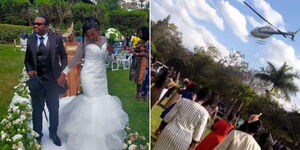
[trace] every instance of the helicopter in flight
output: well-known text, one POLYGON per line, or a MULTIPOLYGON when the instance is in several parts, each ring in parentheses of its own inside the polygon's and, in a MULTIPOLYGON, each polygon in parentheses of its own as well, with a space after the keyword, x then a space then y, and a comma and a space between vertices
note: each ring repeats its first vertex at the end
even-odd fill
POLYGON ((284 32, 280 30, 273 25, 267 20, 262 16, 254 9, 247 3, 244 0, 245 5, 247 6, 255 13, 261 18, 269 24, 266 26, 261 27, 257 27, 250 32, 253 37, 263 39, 269 38, 271 36, 275 34, 277 34, 281 35, 286 38, 290 38, 293 42, 296 34, 300 29, 300 27, 297 31, 293 32, 284 32))

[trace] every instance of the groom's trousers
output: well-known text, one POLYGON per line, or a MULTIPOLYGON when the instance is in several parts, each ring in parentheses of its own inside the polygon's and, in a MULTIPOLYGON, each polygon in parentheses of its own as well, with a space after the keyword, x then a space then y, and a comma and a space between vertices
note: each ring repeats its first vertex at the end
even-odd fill
POLYGON ((47 93, 45 99, 42 98, 38 96, 32 96, 32 107, 33 111, 32 115, 33 125, 33 130, 42 136, 43 122, 43 112, 45 104, 46 103, 49 113, 49 117, 50 125, 49 130, 50 134, 56 135, 56 133, 58 125, 58 120, 59 100, 59 86, 55 80, 46 80, 42 78, 41 80, 46 88, 47 93))

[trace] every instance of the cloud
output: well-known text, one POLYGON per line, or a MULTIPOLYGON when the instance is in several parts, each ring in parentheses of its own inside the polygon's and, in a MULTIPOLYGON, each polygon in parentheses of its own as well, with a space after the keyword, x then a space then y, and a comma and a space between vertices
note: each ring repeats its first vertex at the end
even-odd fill
MULTIPOLYGON (((209 43, 217 47, 220 51, 223 56, 227 56, 229 53, 228 49, 223 45, 219 42, 218 42, 216 38, 207 28, 202 25, 198 24, 194 18, 197 15, 193 14, 195 10, 193 10, 189 9, 189 8, 191 4, 186 5, 185 2, 178 0, 168 1, 168 2, 157 0, 153 0, 151 6, 152 4, 152 13, 151 11, 152 20, 156 21, 160 19, 164 19, 166 17, 170 14, 171 18, 170 22, 175 24, 178 28, 178 31, 182 32, 183 41, 183 45, 192 51, 195 46, 202 46, 207 47, 209 43)), ((193 0, 192 3, 198 2, 199 1, 193 0)), ((201 10, 202 9, 206 7, 209 8, 206 6, 202 6, 201 10)), ((202 15, 206 15, 209 13, 206 13, 202 15)), ((198 6, 199 10, 200 12, 200 8, 198 6)), ((195 9, 197 8, 192 8, 195 9)))
POLYGON ((262 11, 262 16, 266 17, 264 18, 266 19, 271 23, 278 28, 283 31, 287 31, 286 30, 284 27, 284 23, 282 15, 271 7, 271 5, 264 0, 253 0, 255 8, 257 8, 257 9, 262 11))
POLYGON ((180 9, 183 9, 188 10, 189 14, 190 14, 194 17, 198 19, 205 20, 214 23, 219 29, 224 30, 224 26, 223 19, 219 16, 218 15, 216 9, 210 6, 206 1, 207 0, 190 0, 188 1, 186 0, 182 3, 185 4, 180 6, 177 8, 184 7, 180 9))
POLYGON ((225 21, 226 22, 227 22, 235 35, 241 39, 241 41, 245 43, 249 41, 247 39, 248 37, 248 31, 246 27, 247 21, 246 23, 246 18, 238 9, 233 6, 227 1, 222 0, 220 3, 220 10, 222 14, 225 21))
POLYGON ((245 1, 243 0, 236 0, 237 2, 242 3, 245 1))
POLYGON ((251 16, 247 16, 247 19, 252 26, 255 27, 261 27, 267 25, 267 23, 261 23, 255 20, 254 17, 251 16))
POLYGON ((269 60, 277 66, 280 66, 284 63, 282 62, 287 62, 287 64, 292 65, 294 70, 300 71, 300 59, 296 54, 295 50, 292 46, 288 45, 282 41, 275 38, 272 38, 270 42, 267 42, 267 44, 265 46, 267 54, 267 59, 269 60))
MULTIPOLYGON (((268 61, 272 63, 277 67, 278 67, 282 66, 284 62, 293 67, 293 70, 300 73, 300 57, 297 56, 296 53, 295 49, 291 46, 287 44, 282 41, 275 38, 272 38, 270 42, 268 42, 265 46, 264 45, 262 50, 265 54, 265 58, 262 58, 265 62, 268 61)), ((283 106, 289 110, 291 110, 293 104, 296 104, 300 109, 300 100, 299 102, 300 96, 300 92, 298 92, 296 96, 291 96, 291 103, 284 102, 283 100, 279 100, 279 103, 283 104, 283 106)), ((299 88, 300 86, 300 81, 299 79, 295 79, 295 83, 299 88)))
MULTIPOLYGON (((167 11, 169 6, 171 6, 166 4, 167 3, 163 3, 163 1, 159 1, 159 3, 154 1, 152 2, 151 3, 151 12, 150 19, 154 21, 158 21, 159 20, 167 17, 171 12, 169 10, 169 12, 167 11)), ((169 8, 172 9, 172 8, 173 7, 169 8)))

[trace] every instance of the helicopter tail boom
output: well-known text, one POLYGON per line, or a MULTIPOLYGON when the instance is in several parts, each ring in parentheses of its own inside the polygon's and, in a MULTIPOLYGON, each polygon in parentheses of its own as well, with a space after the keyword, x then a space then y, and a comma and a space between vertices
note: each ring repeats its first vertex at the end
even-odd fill
POLYGON ((300 31, 300 28, 294 32, 291 33, 291 37, 292 35, 291 40, 295 41, 294 40, 294 38, 296 34, 300 31))

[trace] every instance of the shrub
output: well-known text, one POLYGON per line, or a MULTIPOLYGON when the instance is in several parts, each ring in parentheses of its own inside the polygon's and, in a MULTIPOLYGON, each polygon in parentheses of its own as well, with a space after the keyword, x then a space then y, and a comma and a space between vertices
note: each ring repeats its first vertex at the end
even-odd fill
POLYGON ((110 23, 111 27, 119 29, 122 33, 126 32, 127 33, 135 33, 137 29, 144 25, 148 26, 149 20, 148 21, 149 13, 148 11, 140 10, 129 11, 125 10, 114 10, 116 11, 112 11, 109 16, 110 16, 110 23))
POLYGON ((11 25, 7 24, 0 24, 0 43, 10 43, 14 41, 14 39, 15 39, 19 40, 20 34, 25 32, 29 34, 32 33, 32 28, 28 26, 11 25))

